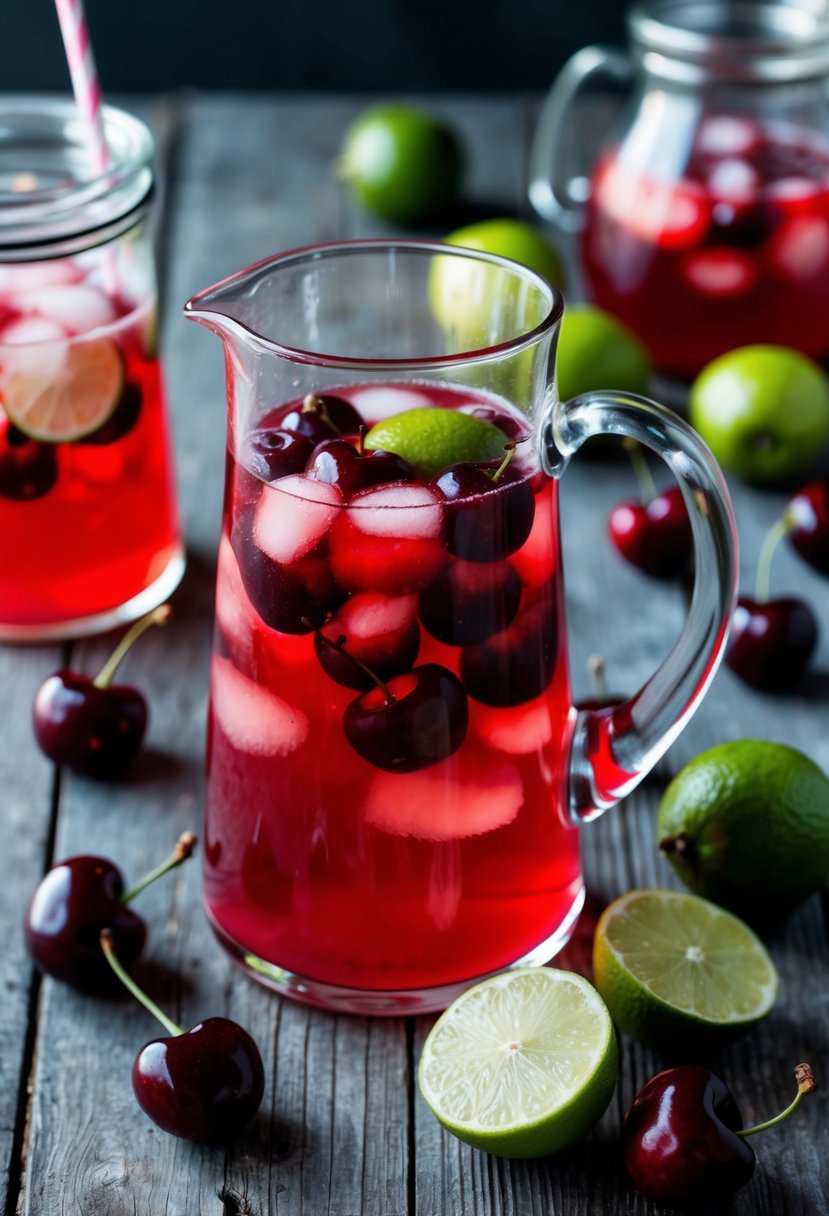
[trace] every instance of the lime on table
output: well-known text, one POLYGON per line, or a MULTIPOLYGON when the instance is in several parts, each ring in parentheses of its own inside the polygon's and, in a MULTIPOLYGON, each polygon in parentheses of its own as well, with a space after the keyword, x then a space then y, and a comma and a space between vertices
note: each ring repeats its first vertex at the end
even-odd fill
POLYGON ((651 369, 649 356, 640 342, 627 327, 610 314, 591 305, 576 305, 566 307, 562 320, 557 355, 557 382, 560 398, 566 400, 588 391, 613 389, 641 394, 647 394, 651 369))
POLYGON ((467 990, 444 1012, 426 1038, 417 1076, 422 1097, 443 1126, 455 1136, 479 1149, 506 1157, 529 1158, 553 1153, 583 1138, 601 1117, 613 1093, 617 1072, 617 1051, 613 1027, 605 1005, 596 990, 579 975, 544 967, 518 969, 490 978, 467 990))
POLYGON ((713 1042, 727 1040, 761 1020, 774 1005, 778 984, 777 972, 762 943, 746 924, 730 913, 697 896, 665 890, 635 890, 610 903, 599 920, 594 939, 593 961, 595 982, 617 1026, 651 1045, 679 1047, 685 1042, 713 1042))
POLYGON ((508 440, 503 431, 483 419, 451 409, 436 407, 422 407, 403 412, 376 423, 365 436, 365 446, 369 449, 381 449, 395 453, 405 459, 422 477, 431 477, 454 463, 488 461, 503 457, 508 440))
POLYGON ((117 345, 108 338, 67 343, 66 357, 58 368, 50 368, 48 374, 34 366, 22 366, 11 371, 3 381, 3 407, 14 425, 27 436, 40 441, 56 443, 79 439, 99 429, 115 411, 122 393, 124 381, 123 363, 117 345))

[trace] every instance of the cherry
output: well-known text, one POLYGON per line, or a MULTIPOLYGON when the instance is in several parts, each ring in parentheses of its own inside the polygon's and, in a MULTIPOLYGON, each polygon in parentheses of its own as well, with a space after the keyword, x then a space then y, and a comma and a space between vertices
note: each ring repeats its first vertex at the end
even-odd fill
POLYGON ((313 479, 338 486, 346 499, 358 491, 389 482, 411 482, 414 478, 414 473, 410 465, 401 457, 378 448, 367 452, 361 446, 357 448, 344 439, 325 440, 316 446, 307 465, 306 474, 313 479))
POLYGON ((516 444, 509 443, 504 460, 499 464, 492 462, 460 463, 444 470, 432 481, 445 501, 445 529, 446 545, 450 552, 469 561, 494 562, 520 549, 531 533, 534 515, 534 498, 531 485, 525 474, 511 464, 516 444))
POLYGON ((40 686, 35 696, 33 708, 33 724, 36 741, 44 754, 57 765, 64 766, 84 775, 100 779, 114 779, 122 776, 138 752, 145 733, 148 716, 146 700, 140 691, 128 685, 115 685, 110 682, 119 664, 132 645, 150 625, 166 623, 172 613, 165 604, 137 621, 121 640, 106 664, 94 679, 80 673, 64 669, 50 675, 40 686))
POLYGON ((332 395, 321 395, 308 393, 299 405, 288 403, 269 413, 263 420, 262 427, 274 426, 306 436, 315 443, 349 434, 358 434, 363 423, 363 419, 355 408, 343 398, 332 395))
POLYGON ((441 642, 458 646, 480 644, 509 625, 518 610, 521 596, 521 581, 517 573, 507 561, 485 564, 457 559, 448 563, 420 595, 420 618, 427 630, 441 642))
POLYGON ((724 1082, 704 1065, 696 1064, 672 1067, 651 1079, 634 1099, 626 1115, 622 1132, 623 1162, 634 1185, 642 1194, 658 1203, 683 1206, 721 1200, 751 1181, 756 1158, 745 1138, 774 1125, 791 1114, 805 1094, 815 1091, 816 1085, 809 1065, 801 1064, 794 1069, 799 1091, 790 1106, 777 1117, 744 1131, 737 1104, 724 1082))
POLYGON ((0 497, 18 501, 29 501, 43 496, 51 490, 57 480, 58 468, 55 446, 37 442, 29 438, 11 423, 9 419, 0 414, 0 497))
POLYGON ((110 445, 125 437, 136 425, 142 409, 143 399, 140 385, 127 381, 117 406, 106 422, 90 435, 84 437, 80 442, 90 445, 101 446, 110 445))
POLYGON ((528 591, 511 624, 479 645, 465 647, 461 653, 460 664, 461 678, 469 696, 488 705, 500 707, 514 706, 535 698, 548 686, 554 673, 558 647, 555 601, 549 587, 528 591))
POLYGON ((769 598, 771 564, 774 551, 789 526, 785 515, 767 533, 759 558, 754 598, 740 596, 732 620, 731 633, 724 661, 737 676, 752 687, 766 691, 782 691, 794 686, 808 666, 818 640, 818 625, 813 611, 805 601, 794 597, 769 598))
POLYGON ((282 477, 303 471, 314 449, 313 441, 304 435, 281 428, 260 427, 253 431, 246 441, 249 454, 248 462, 252 471, 263 481, 272 482, 282 477))
POLYGON ((378 677, 383 680, 408 670, 415 663, 420 643, 420 631, 416 615, 417 600, 414 595, 390 597, 368 593, 357 593, 348 598, 314 636, 315 651, 321 666, 332 679, 346 687, 365 690, 374 686, 378 677))
POLYGON ((344 732, 353 749, 377 768, 396 773, 411 772, 444 760, 458 749, 466 736, 468 724, 468 705, 463 686, 452 672, 439 664, 423 664, 385 682, 375 679, 376 687, 358 696, 345 710, 343 721, 344 732))
POLYGON ((821 573, 829 574, 829 479, 822 479, 810 483, 802 488, 790 499, 783 516, 789 541, 801 557, 821 573))
POLYGON ((167 1133, 192 1141, 224 1141, 230 1139, 257 1113, 264 1091, 264 1067, 258 1047, 247 1031, 237 1023, 223 1017, 209 1018, 186 1031, 166 1016, 135 983, 122 966, 117 956, 111 932, 105 929, 100 934, 100 944, 109 965, 124 985, 167 1030, 169 1035, 151 1040, 139 1052, 132 1067, 132 1084, 137 1101, 148 1117, 167 1133))
POLYGON ((46 874, 34 892, 24 918, 24 940, 30 956, 40 969, 56 979, 85 990, 103 989, 109 986, 113 975, 101 953, 99 941, 101 928, 110 928, 125 966, 131 968, 142 951, 146 935, 145 923, 128 906, 137 895, 152 883, 191 856, 196 844, 196 837, 188 831, 180 837, 170 857, 127 891, 119 868, 109 859, 91 855, 78 855, 55 864, 46 874))
POLYGON ((668 580, 676 578, 686 570, 692 555, 693 541, 691 528, 684 500, 678 485, 658 493, 646 461, 636 441, 624 441, 624 446, 629 455, 640 486, 642 502, 628 501, 618 504, 611 513, 608 525, 610 537, 617 550, 628 562, 652 577, 668 580))

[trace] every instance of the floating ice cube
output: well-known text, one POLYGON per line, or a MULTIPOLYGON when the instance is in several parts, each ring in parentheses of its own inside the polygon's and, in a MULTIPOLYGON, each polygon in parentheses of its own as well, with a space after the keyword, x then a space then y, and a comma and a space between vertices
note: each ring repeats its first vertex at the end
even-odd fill
POLYGON ((223 533, 219 543, 218 553, 215 610, 216 619, 222 631, 239 656, 248 656, 252 651, 252 631, 254 619, 254 611, 245 592, 235 554, 228 536, 223 533))
POLYGON ((111 324, 116 318, 116 310, 106 295, 94 288, 84 284, 51 286, 19 292, 11 300, 20 311, 48 318, 63 326, 71 334, 86 334, 97 328, 111 324))
POLYGON ((477 733, 488 745, 511 755, 529 755, 537 752, 549 743, 552 737, 552 725, 549 702, 546 696, 542 695, 529 702, 513 708, 492 708, 472 703, 472 724, 477 733))
POLYGON ((696 138, 696 150, 706 155, 722 157, 731 157, 744 156, 756 146, 759 139, 759 130, 752 122, 736 116, 719 115, 707 118, 700 126, 696 138))
POLYGON ((0 362, 5 374, 20 371, 31 371, 41 373, 46 380, 59 374, 65 363, 68 349, 66 330, 55 321, 37 316, 19 317, 5 326, 0 334, 0 362))
POLYGON ((417 611, 418 597, 413 595, 387 596, 366 592, 353 595, 339 609, 336 619, 343 632, 352 640, 372 639, 404 629, 411 625, 417 611))
POLYGON ((349 393, 348 398, 369 425, 380 420, 408 410, 433 406, 433 400, 425 394, 414 390, 393 385, 365 387, 349 393))
POLYGON ((759 174, 747 161, 736 158, 730 158, 721 161, 712 168, 707 179, 708 189, 714 196, 732 200, 749 201, 754 198, 758 190, 760 182, 759 174))
POLYGON ((263 487, 257 508, 253 531, 255 545, 274 561, 283 564, 291 564, 309 553, 322 541, 341 509, 342 495, 337 486, 307 478, 301 474, 280 478, 277 484, 263 487))
POLYGON ((749 255, 729 248, 710 248, 687 254, 682 263, 683 274, 694 289, 706 295, 721 298, 734 296, 745 292, 755 284, 758 274, 756 263, 749 255))
POLYGON ((0 292, 17 292, 46 287, 75 284, 82 280, 83 272, 74 262, 62 260, 31 263, 7 264, 0 266, 0 292))
POLYGON ((427 487, 405 484, 364 491, 354 495, 349 504, 349 520, 356 529, 369 535, 405 539, 434 539, 440 535, 442 524, 442 511, 438 494, 427 487))
POLYGON ((765 197, 777 204, 790 205, 795 205, 803 203, 812 203, 824 189, 824 184, 806 176, 788 176, 768 183, 764 190, 765 197))
POLYGON ((770 248, 770 258, 775 268, 785 276, 796 280, 817 278, 829 273, 829 224, 823 217, 815 216, 794 217, 780 227, 774 235, 770 248))
POLYGON ((364 822, 390 834, 437 842, 455 840, 486 833, 506 825, 514 820, 523 802, 523 782, 514 765, 481 752, 467 752, 417 772, 403 775, 379 772, 371 778, 361 812, 364 822))
POLYGON ((211 678, 211 703, 219 725, 233 746, 241 751, 260 756, 286 756, 301 747, 309 735, 309 721, 303 712, 240 673, 230 660, 217 655, 213 659, 211 678))

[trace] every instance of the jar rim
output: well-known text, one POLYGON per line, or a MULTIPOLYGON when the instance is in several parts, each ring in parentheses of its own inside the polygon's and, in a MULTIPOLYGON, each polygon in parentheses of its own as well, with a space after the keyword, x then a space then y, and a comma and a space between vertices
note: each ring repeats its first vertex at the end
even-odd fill
POLYGON ((93 246, 129 228, 151 192, 153 181, 152 161, 155 149, 153 136, 141 119, 109 104, 101 108, 109 160, 105 171, 94 168, 88 140, 88 127, 71 98, 33 95, 10 95, 0 98, 0 257, 19 258, 46 245, 54 246, 53 257, 93 246))
POLYGON ((628 26, 631 39, 651 72, 674 80, 698 83, 710 80, 729 80, 760 83, 793 82, 819 76, 829 71, 829 2, 825 0, 737 0, 727 5, 710 0, 639 0, 628 13, 628 26))

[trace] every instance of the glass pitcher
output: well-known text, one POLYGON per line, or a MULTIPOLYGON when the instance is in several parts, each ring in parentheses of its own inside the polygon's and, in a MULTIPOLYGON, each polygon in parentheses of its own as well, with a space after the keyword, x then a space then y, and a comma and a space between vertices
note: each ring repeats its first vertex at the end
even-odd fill
POLYGON ((553 361, 563 301, 547 282, 522 266, 491 255, 424 242, 358 241, 299 250, 269 259, 190 299, 185 313, 222 337, 226 355, 228 406, 227 481, 219 554, 209 725, 204 863, 206 908, 219 939, 254 975, 291 996, 326 1007, 369 1013, 439 1009, 472 980, 513 964, 547 961, 567 939, 584 899, 576 828, 630 791, 676 737, 712 678, 723 647, 736 585, 735 535, 726 488, 717 467, 690 428, 657 404, 618 393, 591 393, 562 404, 555 393, 553 361), (673 652, 636 696, 614 709, 576 712, 570 694, 559 538, 558 478, 587 437, 605 432, 636 437, 661 454, 681 482, 696 539, 696 583, 687 623, 673 652))
POLYGON ((738 346, 759 342, 789 345, 818 360, 829 353, 829 11, 824 0, 754 0, 726 4, 700 0, 645 0, 628 13, 629 52, 590 46, 578 52, 561 71, 542 110, 531 150, 530 197, 539 215, 578 235, 579 264, 588 298, 625 321, 642 338, 660 372, 687 383, 712 358, 738 346), (609 81, 628 95, 605 142, 599 141, 592 160, 567 177, 562 149, 576 119, 573 103, 577 94, 609 81))

